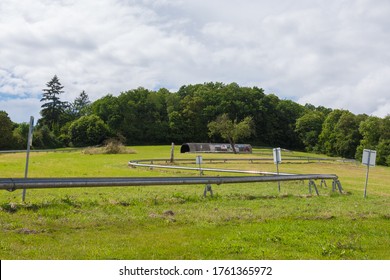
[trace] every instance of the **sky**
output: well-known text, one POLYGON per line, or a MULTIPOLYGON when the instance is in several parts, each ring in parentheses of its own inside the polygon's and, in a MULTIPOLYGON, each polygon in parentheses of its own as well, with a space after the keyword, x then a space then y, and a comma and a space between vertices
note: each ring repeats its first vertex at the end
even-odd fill
POLYGON ((241 86, 258 87, 263 88, 266 94, 275 94, 281 99, 288 99, 303 104, 310 103, 317 106, 348 110, 355 114, 363 113, 383 117, 390 114, 390 0, 271 0, 81 0, 0 0, 0 110, 6 111, 14 122, 28 122, 30 114, 39 119, 42 91, 53 76, 57 75, 65 91, 60 98, 64 101, 73 101, 84 89, 92 102, 110 93, 116 96, 125 91, 141 87, 153 90, 164 88, 175 91, 184 85, 209 82, 237 83, 241 86))

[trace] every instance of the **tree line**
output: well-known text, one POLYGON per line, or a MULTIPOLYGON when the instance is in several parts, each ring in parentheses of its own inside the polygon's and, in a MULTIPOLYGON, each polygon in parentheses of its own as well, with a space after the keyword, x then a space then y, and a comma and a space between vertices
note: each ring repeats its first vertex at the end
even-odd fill
MULTIPOLYGON (((217 82, 182 86, 176 93, 163 88, 156 91, 146 89, 141 87, 123 92, 116 96, 109 94, 93 102, 89 101, 88 94, 84 91, 72 102, 62 102, 61 97, 65 92, 57 76, 54 76, 43 91, 41 116, 34 130, 33 148, 82 147, 102 144, 105 140, 114 138, 128 145, 159 144, 191 142, 217 142, 226 141, 222 130, 214 126, 218 121, 224 118, 231 121, 231 127, 240 127, 241 123, 250 123, 249 130, 240 134, 240 140, 256 146, 281 147, 287 149, 302 150, 347 158, 361 159, 363 149, 377 149, 377 163, 390 166, 390 115, 381 118, 364 114, 356 115, 347 110, 326 108, 309 104, 301 105, 290 100, 281 99, 273 94, 265 94, 263 89, 256 87, 242 87, 235 83, 225 84, 217 82)), ((28 123, 14 124, 5 111, 0 111, 0 149, 25 149, 28 128, 28 123)))

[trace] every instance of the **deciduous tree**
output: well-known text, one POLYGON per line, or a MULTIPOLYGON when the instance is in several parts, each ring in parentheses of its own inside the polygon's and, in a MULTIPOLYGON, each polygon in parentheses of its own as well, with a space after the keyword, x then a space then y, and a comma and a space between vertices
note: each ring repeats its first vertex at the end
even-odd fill
POLYGON ((73 122, 69 129, 69 136, 71 141, 74 146, 80 147, 96 145, 101 144, 105 140, 106 140, 109 135, 109 128, 98 116, 94 115, 90 115, 88 116, 84 116, 73 122))
POLYGON ((312 111, 310 110, 302 116, 296 120, 296 126, 295 131, 303 143, 307 151, 315 151, 315 148, 318 142, 318 138, 322 130, 322 125, 325 118, 323 113, 318 111, 312 111))
POLYGON ((234 153, 237 153, 235 146, 237 140, 242 139, 249 136, 253 133, 253 124, 252 117, 247 117, 240 122, 230 120, 226 113, 217 117, 216 121, 213 121, 208 124, 209 134, 210 137, 214 135, 220 135, 223 139, 228 141, 232 147, 234 153))
POLYGON ((12 148, 13 140, 12 142, 13 136, 13 123, 6 112, 4 111, 0 111, 0 150, 3 149, 8 149, 12 148))

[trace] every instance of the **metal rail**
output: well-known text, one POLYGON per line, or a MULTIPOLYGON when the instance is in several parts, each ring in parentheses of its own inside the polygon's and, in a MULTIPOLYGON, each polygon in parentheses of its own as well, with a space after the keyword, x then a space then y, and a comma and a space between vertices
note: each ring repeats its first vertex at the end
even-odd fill
MULTIPOLYGON (((321 187, 324 183, 326 187, 325 179, 333 179, 332 187, 332 191, 336 191, 337 188, 341 194, 343 192, 342 187, 337 175, 329 174, 297 174, 273 172, 257 171, 239 170, 227 169, 213 168, 193 167, 189 167, 166 165, 161 165, 153 164, 154 161, 168 161, 164 159, 156 159, 152 160, 145 160, 129 161, 128 165, 134 168, 137 167, 162 168, 170 169, 193 170, 202 172, 205 171, 221 172, 236 173, 242 173, 260 175, 265 175, 264 180, 259 180, 255 182, 271 182, 276 181, 280 184, 280 181, 299 180, 309 180, 309 188, 310 194, 313 187, 319 196, 319 193, 314 180, 321 179, 321 187), (151 161, 151 164, 146 164, 140 163, 138 162, 151 161), (289 179, 285 177, 290 177, 289 179), (275 177, 272 179, 270 178, 275 177)), ((204 195, 206 195, 206 191, 208 190, 212 193, 210 183, 206 182, 206 186, 204 195)), ((234 159, 218 159, 223 161, 232 160, 236 160, 234 159)), ((217 159, 206 159, 211 161, 217 159)), ((181 161, 185 161, 187 159, 181 159, 181 161)), ((247 159, 238 159, 241 160, 249 160, 247 159)))
MULTIPOLYGON (((32 153, 36 153, 53 152, 57 153, 70 152, 79 151, 83 148, 68 148, 64 149, 42 149, 35 150, 33 149, 29 151, 32 153)), ((4 154, 19 153, 25 153, 28 151, 26 150, 0 150, 0 154, 4 154)))
MULTIPOLYGON (((337 175, 327 174, 306 174, 304 175, 296 175, 256 176, 220 176, 208 177, 204 176, 198 177, 116 177, 88 178, 0 178, 0 189, 4 190, 13 191, 19 189, 36 189, 59 188, 95 187, 108 187, 143 186, 166 185, 180 185, 203 184, 215 184, 244 183, 267 182, 303 180, 332 179, 335 184, 339 183, 337 175)), ((339 187, 341 193, 341 184, 339 187)))
MULTIPOLYGON (((134 167, 148 167, 153 168, 174 169, 184 170, 203 171, 223 172, 232 173, 241 173, 248 174, 267 175, 278 175, 278 173, 274 172, 258 171, 240 170, 228 169, 210 168, 188 167, 178 166, 166 165, 144 164, 130 161, 127 165, 134 167)), ((285 173, 279 173, 279 175, 293 175, 295 174, 285 173)))
MULTIPOLYGON (((263 161, 269 161, 273 162, 273 158, 271 157, 260 157, 258 158, 203 158, 203 161, 213 163, 217 162, 238 161, 246 161, 250 162, 263 161)), ((308 162, 315 161, 337 161, 341 159, 329 158, 317 158, 313 157, 293 156, 287 156, 283 158, 283 160, 288 161, 310 161, 308 162)), ((170 159, 162 158, 158 158, 160 159, 142 159, 129 161, 134 163, 149 162, 153 163, 154 162, 166 162, 166 163, 170 162, 170 159)), ((176 159, 173 161, 178 162, 188 162, 192 163, 196 160, 192 159, 176 159)))

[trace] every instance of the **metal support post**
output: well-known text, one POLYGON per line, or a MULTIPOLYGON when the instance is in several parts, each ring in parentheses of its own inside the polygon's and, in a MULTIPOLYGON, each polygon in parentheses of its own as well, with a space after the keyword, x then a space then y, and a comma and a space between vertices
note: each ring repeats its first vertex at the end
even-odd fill
POLYGON ((365 149, 363 150, 362 163, 367 166, 366 176, 364 194, 364 198, 368 197, 367 196, 367 189, 369 173, 370 166, 375 166, 376 160, 376 151, 374 150, 365 149))
MULTIPOLYGON (((280 185, 280 181, 278 181, 278 190, 280 194, 281 189, 280 185)), ((279 171, 278 164, 279 166, 278 162, 276 165, 277 169, 277 174, 279 177, 279 171)))
POLYGON ((312 192, 311 188, 312 186, 315 190, 318 197, 319 195, 319 193, 315 183, 314 180, 309 180, 309 191, 311 195, 312 192))
MULTIPOLYGON (((371 165, 367 164, 366 178, 365 182, 364 197, 365 199, 367 195, 367 189, 369 174, 369 166, 371 165)), ((368 158, 368 163, 370 160, 370 152, 368 158)))
POLYGON ((212 189, 211 184, 206 184, 205 186, 204 193, 204 197, 208 196, 207 195, 207 192, 210 192, 211 197, 213 197, 213 193, 212 189))
POLYGON ((336 180, 336 183, 340 193, 343 193, 343 191, 341 183, 339 180, 336 180))
MULTIPOLYGON (((26 159, 25 174, 24 178, 27 179, 28 175, 29 163, 30 149, 32 145, 32 134, 34 123, 34 117, 32 116, 31 115, 30 120, 28 136, 27 146, 26 159)), ((23 189, 22 198, 23 203, 25 201, 26 193, 26 189, 23 189)))
POLYGON ((342 194, 343 192, 342 186, 340 181, 338 179, 334 179, 332 183, 332 192, 335 192, 338 188, 339 193, 342 194))

